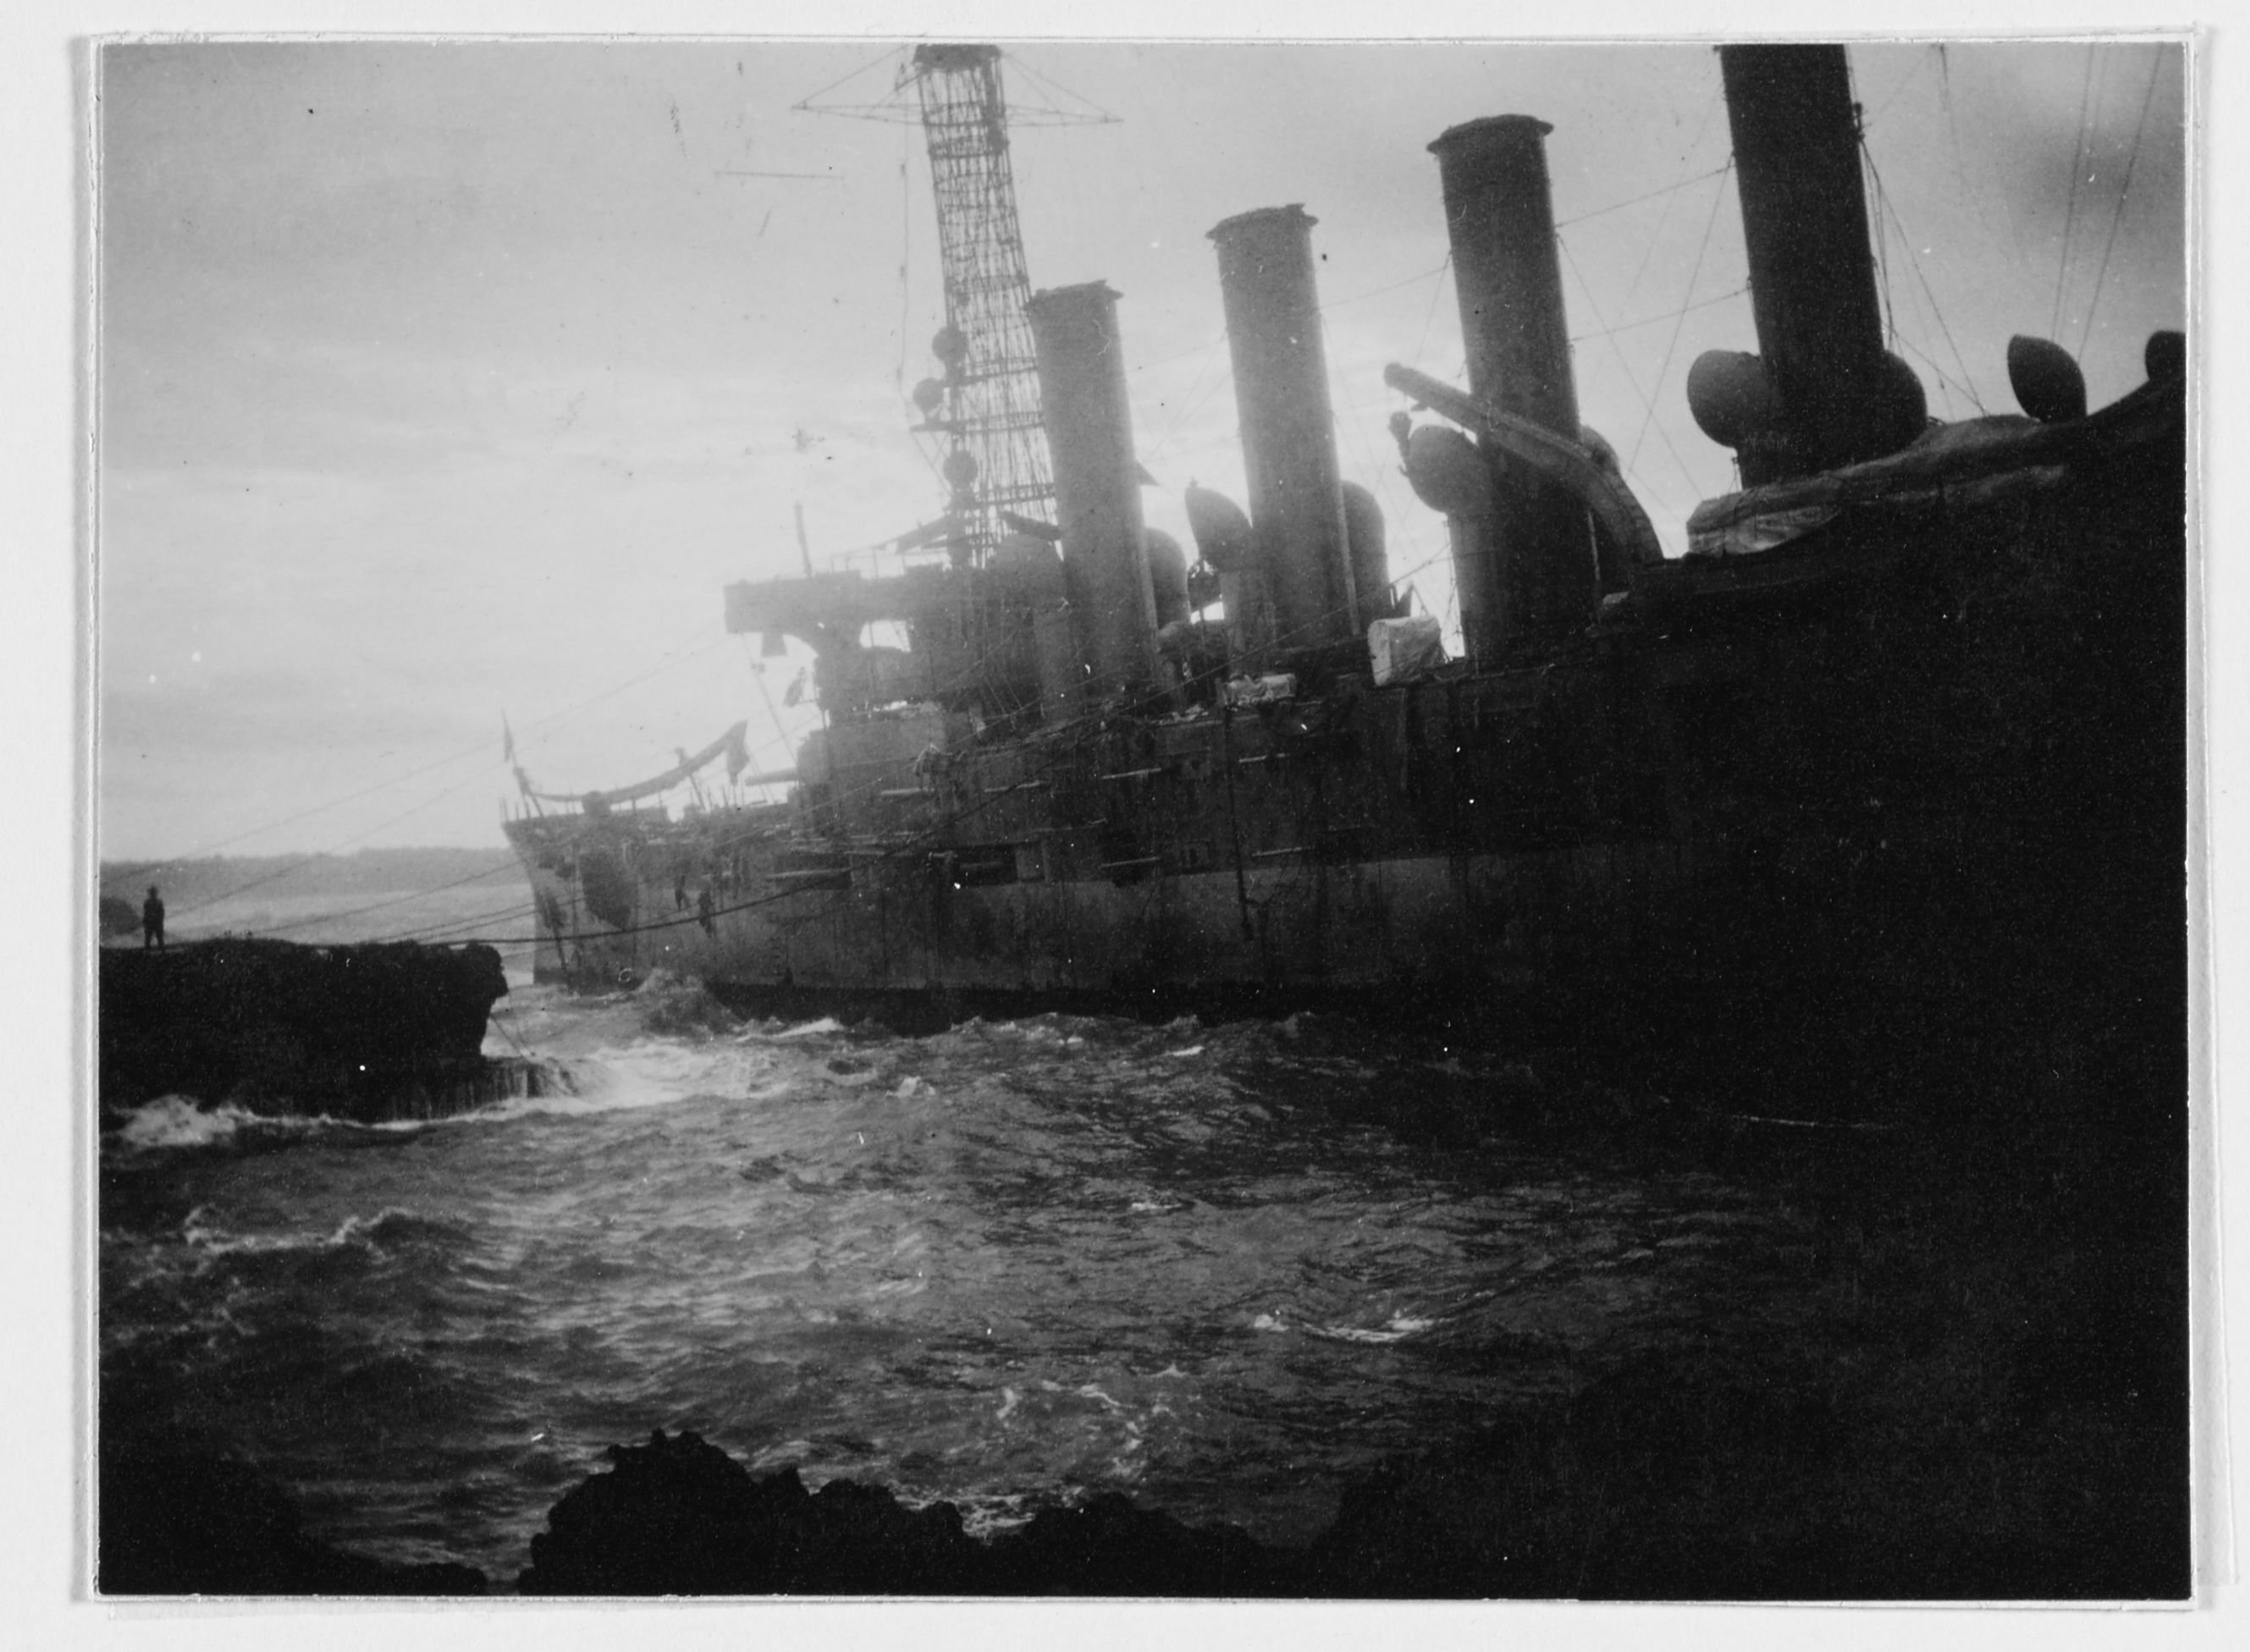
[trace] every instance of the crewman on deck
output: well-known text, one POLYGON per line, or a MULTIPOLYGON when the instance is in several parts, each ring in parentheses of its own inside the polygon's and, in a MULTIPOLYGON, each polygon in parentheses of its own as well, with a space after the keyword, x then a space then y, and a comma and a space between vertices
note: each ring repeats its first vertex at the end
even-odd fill
POLYGON ((707 886, 700 893, 697 904, 699 922, 707 935, 715 938, 714 904, 711 890, 707 886))
POLYGON ((158 949, 164 948, 165 907, 156 886, 150 885, 142 907, 142 919, 144 936, 144 950, 152 946, 158 949))

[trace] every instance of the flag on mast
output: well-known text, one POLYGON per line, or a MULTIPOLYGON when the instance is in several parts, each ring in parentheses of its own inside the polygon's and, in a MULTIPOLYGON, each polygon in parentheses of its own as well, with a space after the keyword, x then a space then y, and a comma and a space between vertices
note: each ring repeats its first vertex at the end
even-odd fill
POLYGON ((511 729, 505 713, 503 713, 503 727, 504 761, 514 766, 516 759, 516 750, 511 729))

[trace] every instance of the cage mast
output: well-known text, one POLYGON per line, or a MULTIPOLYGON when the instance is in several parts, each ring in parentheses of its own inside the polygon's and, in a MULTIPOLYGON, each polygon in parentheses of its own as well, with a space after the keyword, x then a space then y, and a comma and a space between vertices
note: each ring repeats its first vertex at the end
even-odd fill
POLYGON ((951 487, 956 558, 981 564, 1003 536, 1002 511, 1052 522, 1054 490, 1040 403, 1033 341, 1023 307, 1032 293, 1016 207, 999 49, 990 45, 931 44, 917 47, 911 64, 935 189, 947 323, 932 344, 944 373, 936 382, 943 400, 932 407, 926 388, 916 398, 951 444, 941 469, 951 487))
POLYGON ((940 371, 914 387, 923 432, 941 438, 946 450, 938 468, 950 488, 944 543, 957 562, 981 566, 1009 530, 1003 513, 1051 524, 1055 517, 1055 493, 1036 368, 1035 348, 1024 307, 1032 293, 1018 215, 1010 148, 1011 126, 1103 124, 1115 118, 1094 107, 1009 107, 999 47, 989 44, 929 43, 915 47, 898 69, 890 96, 873 105, 807 100, 797 107, 815 113, 921 124, 923 130, 935 197, 946 321, 931 343, 940 371))

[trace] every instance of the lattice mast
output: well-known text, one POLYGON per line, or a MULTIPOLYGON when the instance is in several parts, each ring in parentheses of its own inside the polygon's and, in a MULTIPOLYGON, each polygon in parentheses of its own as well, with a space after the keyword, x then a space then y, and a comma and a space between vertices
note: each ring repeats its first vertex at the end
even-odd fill
POLYGON ((941 470, 951 486, 956 558, 982 565, 1004 533, 1002 511, 1052 522, 1054 489, 1040 403, 1033 341, 1024 308, 1031 292, 1014 194, 1000 51, 990 45, 937 45, 919 46, 910 63, 934 181, 947 322, 932 344, 944 374, 917 387, 916 402, 951 444, 941 470))
POLYGON ((899 66, 888 97, 872 104, 808 98, 795 107, 811 113, 920 124, 923 127, 935 189, 947 321, 932 342, 941 373, 915 385, 913 399, 925 418, 921 431, 942 437, 947 450, 939 467, 951 490, 946 544, 957 561, 981 565, 1009 530, 1003 513, 1053 523, 1055 493, 1038 383, 1034 343, 1023 307, 1032 293, 1018 216, 1010 149, 1011 127, 1109 123, 1115 118, 1017 65, 1032 81, 1081 107, 1008 104, 998 46, 936 42, 920 45, 899 66))

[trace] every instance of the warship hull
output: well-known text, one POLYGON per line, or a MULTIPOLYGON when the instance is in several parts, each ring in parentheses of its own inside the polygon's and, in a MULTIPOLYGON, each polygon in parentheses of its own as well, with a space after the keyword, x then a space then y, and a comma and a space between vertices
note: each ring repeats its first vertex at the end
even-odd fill
POLYGON ((1240 215, 1216 227, 1252 509, 1189 487, 1198 569, 1143 529, 1114 293, 1097 282, 1027 300, 1056 474, 1055 521, 887 582, 834 575, 728 589, 728 629, 810 642, 827 725, 798 752, 791 804, 668 816, 596 807, 509 823, 537 899, 541 976, 606 986, 668 968, 753 1006, 871 1010, 908 1020, 1059 1004, 1167 1014, 1325 1003, 1475 1026, 1525 1008, 1633 1027, 1750 1025, 1793 1005, 1818 1026, 2064 1003, 2184 1012, 2186 353, 2178 334, 2151 338, 2143 386, 2090 414, 2078 368, 2055 345, 2017 339, 2008 361, 2026 415, 1929 421, 1915 375, 1886 349, 1860 197, 1858 118, 1840 47, 1722 48, 1762 355, 1708 352, 1688 376, 1689 407, 1708 435, 1735 448, 1743 488, 1697 507, 1685 557, 1663 556, 1606 444, 1578 425, 1540 121, 1514 114, 1467 123, 1435 141, 1458 274, 1468 391, 1394 366, 1385 382, 1450 425, 1391 420, 1408 481, 1448 521, 1466 658, 1445 659, 1432 621, 1405 617, 1385 578, 1379 514, 1337 474, 1308 215, 1294 205, 1240 215), (905 653, 855 640, 881 618, 905 622, 905 653), (1223 627, 1190 615, 1195 579, 1225 602, 1223 627))
POLYGON ((1975 991, 2011 952, 2045 972, 2064 959, 2184 962, 2184 508, 2178 423, 2084 473, 1995 507, 1925 507, 1918 522, 1867 522, 1754 557, 1696 559, 1653 569, 1572 647, 1527 665, 1279 705, 1098 721, 1050 736, 944 751, 947 717, 930 708, 832 731, 797 806, 689 816, 548 816, 510 823, 542 913, 536 974, 598 988, 666 969, 705 979, 721 995, 784 1010, 867 1009, 906 1018, 1061 1005, 1158 1013, 1325 1003, 1472 1019, 1503 1002, 1633 1015, 1775 995, 1975 991), (714 891, 707 919, 681 891, 714 891))

